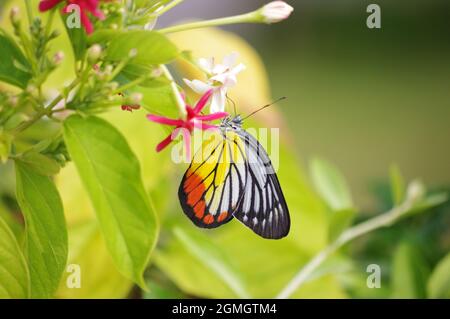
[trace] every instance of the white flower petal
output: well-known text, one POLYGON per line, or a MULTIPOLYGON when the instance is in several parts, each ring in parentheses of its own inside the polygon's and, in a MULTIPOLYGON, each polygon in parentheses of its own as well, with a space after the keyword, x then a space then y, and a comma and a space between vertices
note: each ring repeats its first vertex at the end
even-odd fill
POLYGON ((239 56, 237 52, 233 52, 228 55, 224 57, 223 61, 223 65, 228 68, 232 68, 236 63, 238 56, 239 56))
POLYGON ((214 58, 212 57, 208 58, 200 58, 198 61, 199 66, 205 71, 208 73, 212 73, 213 72, 214 64, 214 58))
POLYGON ((214 91, 210 107, 210 113, 222 112, 225 110, 226 90, 224 89, 218 89, 214 91))
POLYGON ((195 79, 193 81, 187 80, 189 79, 184 79, 184 82, 195 92, 199 94, 204 94, 204 93, 212 88, 210 85, 199 80, 195 79))

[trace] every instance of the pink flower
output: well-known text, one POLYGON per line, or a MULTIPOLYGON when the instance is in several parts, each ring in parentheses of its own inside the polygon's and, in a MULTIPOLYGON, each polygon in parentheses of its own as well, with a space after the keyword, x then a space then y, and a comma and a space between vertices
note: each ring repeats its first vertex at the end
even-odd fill
POLYGON ((175 127, 171 134, 158 144, 155 151, 159 152, 169 145, 178 135, 181 131, 183 135, 186 151, 186 155, 189 159, 191 146, 190 139, 190 133, 196 128, 203 130, 218 128, 214 125, 208 124, 207 122, 223 118, 229 115, 225 112, 218 112, 206 115, 202 115, 201 112, 209 100, 214 90, 208 90, 199 100, 194 107, 192 107, 186 104, 187 115, 186 119, 173 119, 161 116, 150 114, 146 117, 151 121, 161 124, 173 126, 175 127))
POLYGON ((99 1, 101 0, 41 0, 39 4, 39 10, 42 12, 49 10, 53 8, 60 3, 65 1, 66 3, 63 9, 63 13, 70 13, 69 6, 72 5, 78 5, 80 9, 80 20, 86 31, 88 35, 94 31, 93 26, 89 18, 88 13, 101 20, 105 18, 105 17, 102 11, 98 9, 99 1))

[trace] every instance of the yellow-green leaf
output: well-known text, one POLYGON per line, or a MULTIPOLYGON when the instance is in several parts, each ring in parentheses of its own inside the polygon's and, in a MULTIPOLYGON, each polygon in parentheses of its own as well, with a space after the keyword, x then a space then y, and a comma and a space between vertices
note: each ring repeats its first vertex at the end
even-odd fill
POLYGON ((96 117, 82 117, 78 115, 73 115, 64 121, 64 138, 70 155, 73 160, 94 207, 109 251, 118 270, 125 276, 145 288, 143 273, 148 263, 150 255, 157 240, 158 228, 156 216, 142 182, 140 165, 135 155, 131 150, 127 142, 117 129, 104 120, 96 117))
POLYGON ((36 298, 51 298, 56 290, 65 267, 67 258, 67 233, 65 220, 61 200, 57 190, 52 180, 48 177, 37 173, 29 166, 17 160, 16 167, 17 199, 25 218, 26 228, 26 254, 30 271, 31 287, 31 297, 36 298))

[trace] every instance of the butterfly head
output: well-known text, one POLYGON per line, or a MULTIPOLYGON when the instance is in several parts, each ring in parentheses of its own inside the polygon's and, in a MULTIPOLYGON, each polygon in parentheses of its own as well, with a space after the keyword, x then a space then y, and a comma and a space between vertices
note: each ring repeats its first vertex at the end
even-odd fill
POLYGON ((221 124, 222 127, 226 127, 235 129, 239 129, 242 127, 243 121, 242 117, 239 115, 237 115, 233 117, 228 117, 223 120, 221 124))

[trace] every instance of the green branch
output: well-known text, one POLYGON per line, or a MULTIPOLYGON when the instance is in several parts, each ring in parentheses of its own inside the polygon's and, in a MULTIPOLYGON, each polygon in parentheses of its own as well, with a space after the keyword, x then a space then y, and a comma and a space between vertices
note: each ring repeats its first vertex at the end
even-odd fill
POLYGON ((412 182, 409 186, 407 196, 403 203, 384 213, 352 227, 346 230, 332 243, 320 252, 305 265, 300 270, 286 286, 281 291, 276 298, 279 299, 284 299, 289 297, 303 285, 310 277, 313 272, 331 255, 347 243, 356 238, 382 227, 390 226, 411 211, 422 197, 423 193, 423 186, 418 182, 412 182))

